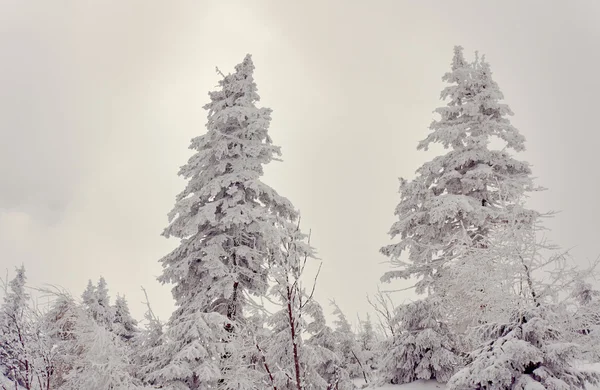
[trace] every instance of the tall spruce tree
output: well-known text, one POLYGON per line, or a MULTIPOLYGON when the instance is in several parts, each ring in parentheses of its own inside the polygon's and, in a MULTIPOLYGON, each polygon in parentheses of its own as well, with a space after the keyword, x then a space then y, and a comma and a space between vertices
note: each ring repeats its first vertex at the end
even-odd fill
MULTIPOLYGON (((513 113, 508 106, 501 102, 503 96, 493 79, 489 64, 482 58, 477 57, 471 64, 464 59, 461 46, 456 46, 450 70, 442 79, 451 84, 442 90, 441 97, 448 104, 435 110, 439 117, 431 123, 429 135, 419 143, 417 149, 426 151, 433 144, 441 144, 447 152, 422 165, 416 172, 416 177, 411 181, 400 178, 401 199, 395 211, 398 218, 390 230, 391 238, 400 237, 399 242, 380 249, 398 269, 387 272, 381 280, 388 281, 394 278, 417 278, 416 293, 430 295, 428 301, 436 302, 435 312, 419 314, 424 318, 431 318, 440 323, 447 323, 455 332, 470 324, 455 315, 462 304, 457 295, 476 301, 468 303, 477 312, 486 313, 489 296, 497 293, 501 287, 491 289, 470 279, 473 275, 472 269, 495 273, 496 261, 489 246, 497 232, 501 234, 516 221, 527 230, 532 230, 539 214, 522 206, 527 192, 538 190, 533 183, 529 164, 512 157, 508 151, 523 152, 525 139, 507 118, 513 113), (400 258, 406 252, 406 258, 400 258)), ((415 353, 402 373, 394 374, 394 380, 407 381, 423 378, 433 368, 422 371, 420 367, 429 365, 427 355, 436 356, 449 350, 445 345, 420 336, 415 338, 419 350, 428 350, 427 354, 415 353)), ((389 350, 383 358, 388 369, 396 365, 397 355, 408 345, 403 334, 396 338, 402 348, 389 350)), ((443 369, 442 378, 447 379, 456 362, 452 362, 443 369)), ((482 316, 475 315, 469 321, 478 322, 482 316)), ((433 309, 432 305, 425 305, 419 311, 433 309)), ((422 330, 412 329, 420 334, 422 330)))
POLYGON ((181 239, 180 245, 161 260, 164 270, 159 278, 161 282, 174 284, 172 291, 177 307, 169 321, 167 335, 168 343, 159 347, 162 368, 155 372, 155 380, 166 385, 184 384, 191 389, 203 388, 221 378, 221 387, 227 388, 222 379, 230 375, 219 371, 224 365, 231 367, 230 361, 225 364, 219 363, 223 359, 232 359, 235 351, 229 351, 228 340, 234 337, 236 322, 243 320, 243 310, 248 294, 261 295, 267 292, 268 262, 273 253, 280 250, 280 225, 276 220, 294 220, 297 216, 292 203, 260 180, 264 166, 280 155, 280 148, 274 145, 268 133, 272 110, 256 107, 259 97, 253 76, 254 68, 251 56, 247 55, 241 64, 237 65, 233 74, 226 75, 219 83, 220 89, 209 93, 211 101, 204 107, 208 112, 207 133, 192 139, 190 148, 196 152, 178 173, 189 181, 184 190, 177 196, 175 206, 169 215, 170 223, 162 235, 181 239))
MULTIPOLYGON (((523 152, 525 139, 507 118, 513 113, 506 104, 499 102, 504 98, 493 78, 489 65, 483 57, 470 64, 463 58, 462 47, 456 46, 450 70, 442 79, 451 84, 441 92, 441 99, 447 100, 447 105, 434 110, 440 117, 430 125, 430 133, 418 146, 418 150, 427 150, 432 143, 441 144, 448 152, 426 163, 417 170, 415 179, 411 181, 400 178, 401 200, 395 212, 399 220, 393 224, 390 231, 391 238, 400 237, 399 242, 382 248, 380 252, 390 257, 392 264, 402 269, 387 272, 382 279, 388 281, 394 278, 418 277, 417 292, 422 293, 435 289, 436 279, 444 276, 444 266, 458 258, 469 247, 484 247, 487 236, 498 226, 505 222, 512 206, 522 200, 524 194, 536 189, 532 183, 530 164, 511 157, 507 149, 523 152), (490 142, 499 139, 504 145, 500 150, 492 149, 490 142), (408 251, 408 261, 401 260, 400 255, 408 251)), ((522 223, 531 224, 537 215, 534 211, 523 209, 522 223)))

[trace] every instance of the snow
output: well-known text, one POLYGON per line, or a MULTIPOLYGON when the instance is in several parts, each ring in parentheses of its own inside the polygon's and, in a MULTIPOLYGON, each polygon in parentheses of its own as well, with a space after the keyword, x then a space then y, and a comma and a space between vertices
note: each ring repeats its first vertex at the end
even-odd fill
MULTIPOLYGON (((392 384, 373 387, 367 387, 367 389, 372 390, 431 390, 435 389, 439 390, 447 388, 445 384, 440 383, 436 381, 431 380, 427 381, 419 380, 414 382, 406 384, 398 385, 392 385, 392 384)), ((592 364, 581 364, 580 367, 600 372, 600 363, 594 363, 592 364)), ((354 383, 359 389, 364 385, 364 381, 357 379, 354 383)), ((600 386, 589 385, 586 390, 600 390, 600 386)))
POLYGON ((407 384, 401 385, 383 385, 385 386, 374 388, 380 390, 426 390, 441 389, 445 389, 446 387, 445 385, 435 381, 426 381, 421 380, 407 384))

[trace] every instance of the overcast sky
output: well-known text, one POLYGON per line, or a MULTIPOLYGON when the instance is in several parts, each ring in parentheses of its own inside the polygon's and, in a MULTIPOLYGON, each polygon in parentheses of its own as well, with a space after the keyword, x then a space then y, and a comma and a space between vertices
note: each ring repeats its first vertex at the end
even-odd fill
MULTIPOLYGON (((520 157, 532 163, 537 183, 550 189, 531 201, 538 210, 562 210, 548 225, 553 230, 549 237, 564 247, 572 247, 576 260, 583 263, 600 254, 598 146, 600 139, 597 117, 600 85, 600 3, 596 1, 343 1, 94 1, 0 1, 0 269, 12 271, 16 265, 25 264, 31 285, 50 283, 63 286, 79 297, 89 278, 106 277, 112 296, 125 293, 137 318, 143 314, 141 285, 146 286, 156 310, 165 321, 173 308, 169 287, 155 281, 161 270, 158 260, 178 244, 160 236, 176 196, 185 184, 175 173, 189 159, 189 140, 205 131, 207 92, 217 85, 216 65, 227 74, 248 52, 253 55, 261 104, 274 109, 270 135, 282 148, 284 162, 269 164, 264 179, 303 212, 303 229, 310 230, 323 265, 316 296, 325 305, 334 297, 350 317, 369 309, 364 296, 375 291, 380 275, 388 269, 378 248, 390 242, 387 233, 394 220, 393 211, 398 201, 398 177, 412 178, 415 170, 438 151, 416 152, 417 142, 426 137, 443 84, 441 77, 449 68, 454 44, 461 44, 470 60, 475 50, 485 53, 507 102, 515 113, 513 123, 527 139, 528 150, 520 157)), ((407 296, 396 294, 397 303, 407 296)))

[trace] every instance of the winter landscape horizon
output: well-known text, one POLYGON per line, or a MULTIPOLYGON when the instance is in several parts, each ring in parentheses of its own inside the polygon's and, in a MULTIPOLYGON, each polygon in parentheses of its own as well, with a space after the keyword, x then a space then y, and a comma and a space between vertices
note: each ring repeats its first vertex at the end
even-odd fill
POLYGON ((399 390, 600 389, 600 263, 597 152, 600 136, 590 124, 600 80, 593 76, 600 65, 600 5, 595 2, 477 2, 422 4, 382 0, 368 5, 337 0, 296 4, 266 0, 253 3, 238 1, 165 4, 158 2, 20 2, 0 1, 0 45, 6 57, 1 67, 0 177, 0 390, 250 389, 399 390))

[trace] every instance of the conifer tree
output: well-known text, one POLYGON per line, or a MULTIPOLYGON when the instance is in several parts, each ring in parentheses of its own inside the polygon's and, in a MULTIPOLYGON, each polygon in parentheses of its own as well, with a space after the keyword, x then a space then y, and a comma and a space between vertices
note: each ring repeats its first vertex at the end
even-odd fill
POLYGON ((110 304, 110 298, 108 294, 108 289, 107 284, 104 278, 100 277, 98 283, 94 286, 90 280, 85 290, 82 295, 82 301, 88 313, 97 323, 110 329, 114 317, 113 308, 110 304))
POLYGON ((371 373, 378 369, 379 353, 379 338, 376 332, 369 313, 368 312, 365 320, 358 319, 361 325, 358 335, 358 342, 365 368, 369 372, 371 373))
POLYGON ((166 337, 169 343, 161 346, 162 369, 155 372, 155 379, 165 384, 183 383, 191 389, 203 388, 226 375, 222 370, 221 360, 231 355, 227 345, 235 335, 236 322, 241 322, 247 295, 263 295, 267 292, 268 258, 280 248, 280 227, 276 219, 291 220, 296 219, 296 212, 290 202, 260 180, 264 166, 280 154, 279 148, 273 145, 268 133, 272 110, 256 107, 259 98, 253 76, 254 66, 249 54, 242 63, 236 66, 235 73, 224 76, 219 83, 220 89, 209 93, 211 102, 204 107, 208 112, 207 133, 193 139, 190 148, 196 152, 180 170, 179 174, 188 180, 186 187, 177 197, 175 207, 169 215, 170 223, 162 235, 181 239, 180 245, 161 260, 164 270, 159 280, 164 283, 174 283, 172 293, 178 307, 169 321, 166 337))
POLYGON ((96 287, 96 291, 97 310, 94 314, 94 318, 101 324, 109 327, 113 320, 114 315, 112 306, 110 304, 110 298, 108 294, 108 289, 107 284, 104 277, 100 277, 100 278, 96 287))
POLYGON ((88 283, 86 288, 82 294, 81 298, 84 305, 90 308, 95 304, 96 298, 96 285, 95 287, 91 280, 88 280, 88 283))
POLYGON ((365 383, 369 382, 370 371, 366 365, 365 356, 350 323, 342 311, 333 299, 331 303, 334 308, 333 314, 337 317, 334 321, 334 336, 337 340, 336 351, 341 360, 341 365, 348 373, 351 378, 356 378, 360 377, 364 379, 365 383))
MULTIPOLYGON (((495 227, 503 224, 513 204, 521 199, 524 194, 535 189, 531 177, 531 170, 529 164, 511 157, 507 150, 523 151, 525 139, 511 124, 508 118, 513 113, 506 104, 499 102, 504 98, 498 87, 492 79, 489 64, 483 58, 469 64, 464 59, 461 47, 455 47, 451 70, 442 79, 451 84, 442 91, 441 98, 448 101, 446 106, 435 110, 441 116, 430 125, 431 132, 418 146, 418 150, 427 150, 432 143, 441 144, 448 152, 431 160, 418 169, 416 178, 411 181, 400 179, 401 200, 395 211, 398 219, 389 232, 392 238, 399 236, 400 242, 382 248, 381 252, 390 257, 392 263, 403 269, 387 272, 383 279, 418 277, 417 292, 422 293, 435 289, 436 280, 444 276, 445 266, 459 258, 465 247, 485 245, 485 239, 495 227), (498 140, 505 145, 500 151, 489 147, 492 140, 498 140), (407 261, 400 260, 400 255, 406 251, 408 255, 407 261)), ((530 224, 537 214, 530 210, 523 210, 523 223, 530 224)))
POLYGON ((333 330, 325 324, 324 318, 318 327, 313 327, 307 339, 307 345, 310 345, 321 356, 316 367, 317 373, 330 385, 326 386, 328 390, 332 389, 341 390, 354 388, 347 370, 343 367, 343 363, 338 352, 338 341, 333 330))
POLYGON ((131 316, 126 298, 118 295, 115 301, 115 303, 112 309, 113 315, 112 331, 123 339, 123 341, 130 341, 138 332, 137 325, 137 321, 131 316))
POLYGON ((515 311, 512 321, 507 324, 495 324, 488 329, 496 335, 488 336, 490 341, 472 353, 472 362, 454 375, 448 383, 449 390, 476 389, 498 390, 535 389, 585 389, 587 384, 597 384, 600 376, 597 372, 582 370, 573 367, 574 361, 582 356, 581 345, 565 341, 565 336, 557 325, 559 321, 556 315, 556 308, 544 303, 524 311, 515 311))
POLYGON ((379 373, 380 382, 397 384, 408 383, 420 379, 434 379, 440 382, 447 382, 457 369, 460 361, 454 350, 454 340, 448 327, 441 319, 441 312, 438 302, 431 298, 411 303, 399 308, 398 313, 399 331, 390 341, 389 349, 384 354, 379 373))
POLYGON ((29 316, 29 295, 25 290, 26 278, 24 266, 16 269, 16 275, 8 284, 3 303, 0 309, 0 366, 1 374, 25 389, 31 389, 34 376, 34 360, 31 348, 31 324, 29 316))
POLYGON ((108 389, 121 390, 140 390, 144 388, 140 380, 134 376, 134 368, 126 345, 118 336, 89 316, 86 312, 79 310, 75 315, 74 341, 70 343, 71 351, 76 357, 73 361, 73 365, 66 377, 61 390, 79 390, 83 389, 98 390, 108 389))

